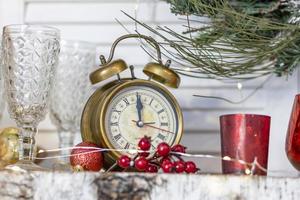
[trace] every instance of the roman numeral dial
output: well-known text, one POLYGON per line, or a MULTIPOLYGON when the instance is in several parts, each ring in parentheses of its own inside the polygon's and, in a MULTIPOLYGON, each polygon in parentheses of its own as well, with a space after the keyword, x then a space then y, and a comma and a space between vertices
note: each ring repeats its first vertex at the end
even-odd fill
POLYGON ((151 148, 155 149, 158 143, 162 142, 166 142, 172 145, 176 136, 178 129, 178 116, 169 97, 162 92, 149 86, 131 86, 133 87, 126 88, 118 92, 111 101, 107 109, 105 116, 105 126, 107 137, 114 148, 121 149, 128 149, 137 148, 137 146, 139 139, 145 136, 151 137, 153 144, 151 148))

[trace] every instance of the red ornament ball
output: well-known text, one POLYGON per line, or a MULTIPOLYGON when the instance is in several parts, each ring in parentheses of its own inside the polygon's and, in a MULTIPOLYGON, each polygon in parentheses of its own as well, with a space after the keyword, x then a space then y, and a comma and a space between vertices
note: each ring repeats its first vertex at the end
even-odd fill
POLYGON ((135 161, 135 168, 140 171, 145 171, 148 165, 148 161, 145 157, 141 156, 142 157, 138 157, 135 161))
MULTIPOLYGON (((103 164, 103 157, 101 152, 95 152, 96 149, 94 148, 74 148, 71 152, 70 162, 73 167, 77 166, 81 166, 84 170, 91 171, 98 171, 102 168, 103 164)), ((99 147, 95 144, 90 142, 82 142, 78 144, 77 143, 76 147, 99 147)))
POLYGON ((191 161, 188 161, 184 164, 186 164, 185 167, 185 172, 188 173, 196 173, 198 171, 197 167, 195 163, 191 161))
POLYGON ((141 150, 146 151, 148 151, 150 149, 151 145, 151 141, 149 137, 145 136, 146 137, 141 138, 138 144, 138 146, 141 150))
POLYGON ((120 167, 125 169, 129 167, 130 165, 131 160, 127 155, 123 155, 118 159, 117 163, 119 167, 120 165, 120 167))
POLYGON ((175 145, 170 149, 174 152, 186 153, 186 147, 182 146, 184 145, 176 144, 178 145, 175 145))
POLYGON ((171 149, 169 145, 170 144, 168 144, 164 142, 162 143, 160 143, 157 147, 156 151, 159 156, 166 156, 170 153, 171 149))

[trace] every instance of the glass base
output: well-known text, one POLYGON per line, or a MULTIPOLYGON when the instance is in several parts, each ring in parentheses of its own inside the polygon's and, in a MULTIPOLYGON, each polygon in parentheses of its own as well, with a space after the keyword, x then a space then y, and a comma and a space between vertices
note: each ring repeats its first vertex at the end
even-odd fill
POLYGON ((71 166, 70 163, 63 160, 57 160, 53 165, 53 170, 58 171, 73 171, 71 166))
POLYGON ((10 165, 6 166, 5 169, 5 170, 9 170, 18 172, 35 171, 49 171, 46 169, 41 167, 30 161, 18 161, 17 163, 10 165))

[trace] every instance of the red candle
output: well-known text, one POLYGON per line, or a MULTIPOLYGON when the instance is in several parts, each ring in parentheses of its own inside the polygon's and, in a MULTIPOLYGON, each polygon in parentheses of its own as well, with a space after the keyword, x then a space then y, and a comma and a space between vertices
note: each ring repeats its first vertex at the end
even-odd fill
MULTIPOLYGON (((268 154, 269 138, 270 124, 271 118, 270 116, 250 114, 231 114, 227 115, 220 116, 221 142, 222 158, 231 158, 235 159, 242 160, 248 163, 252 163, 256 160, 263 168, 267 169, 268 163, 268 154)), ((239 174, 246 174, 251 170, 251 166, 248 166, 237 161, 222 160, 222 167, 223 173, 228 174, 232 173, 239 174)), ((259 169, 257 165, 252 169, 252 173, 258 175, 266 175, 267 173, 263 170, 259 169)))
POLYGON ((300 171, 300 94, 299 94, 295 96, 294 102, 291 114, 287 133, 286 144, 286 153, 288 158, 292 164, 296 169, 300 171))

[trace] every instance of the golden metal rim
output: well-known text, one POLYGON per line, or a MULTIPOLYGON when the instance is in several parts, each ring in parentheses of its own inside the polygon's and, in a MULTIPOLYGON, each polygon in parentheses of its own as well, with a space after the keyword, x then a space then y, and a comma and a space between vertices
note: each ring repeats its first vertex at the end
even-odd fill
MULTIPOLYGON (((100 133, 100 138, 102 145, 108 148, 114 148, 107 136, 105 129, 105 116, 109 104, 113 98, 118 92, 127 87, 144 85, 152 87, 156 87, 160 90, 167 96, 171 99, 170 100, 174 107, 177 114, 178 126, 178 130, 173 144, 170 145, 178 144, 180 141, 182 137, 183 131, 183 118, 181 109, 177 101, 173 95, 165 88, 157 83, 146 80, 139 79, 135 79, 130 81, 124 82, 119 85, 118 85, 111 90, 110 91, 104 98, 102 102, 102 106, 98 107, 96 116, 98 116, 97 120, 95 121, 101 126, 97 126, 97 128, 101 128, 96 132, 100 133)), ((119 158, 122 154, 119 152, 110 152, 109 155, 115 160, 119 158)))
POLYGON ((128 67, 125 61, 121 59, 117 59, 119 60, 116 60, 106 64, 102 67, 101 67, 90 74, 90 80, 92 84, 95 84, 105 80, 120 73, 128 68, 128 67))
POLYGON ((83 110, 81 117, 81 128, 80 126, 81 132, 81 136, 83 141, 86 141, 93 142, 98 145, 100 144, 93 140, 94 139, 92 133, 90 119, 93 114, 90 114, 91 110, 91 109, 95 103, 94 103, 101 92, 102 88, 100 88, 96 90, 88 100, 83 110))
POLYGON ((171 69, 158 63, 154 63, 152 62, 150 63, 149 63, 144 67, 143 72, 149 77, 155 80, 156 81, 161 83, 169 87, 176 88, 178 88, 180 84, 180 78, 178 74, 171 69))
MULTIPOLYGON (((81 132, 82 140, 84 141, 88 141, 93 142, 98 145, 100 146, 100 141, 95 138, 96 137, 94 136, 98 134, 93 134, 95 132, 93 124, 91 122, 91 118, 95 116, 95 112, 97 109, 97 107, 101 105, 100 101, 103 99, 103 95, 112 88, 117 85, 120 84, 120 81, 116 80, 114 81, 106 84, 100 88, 96 90, 88 100, 83 110, 81 118, 81 132)), ((122 81, 127 81, 126 79, 122 79, 122 81)))

